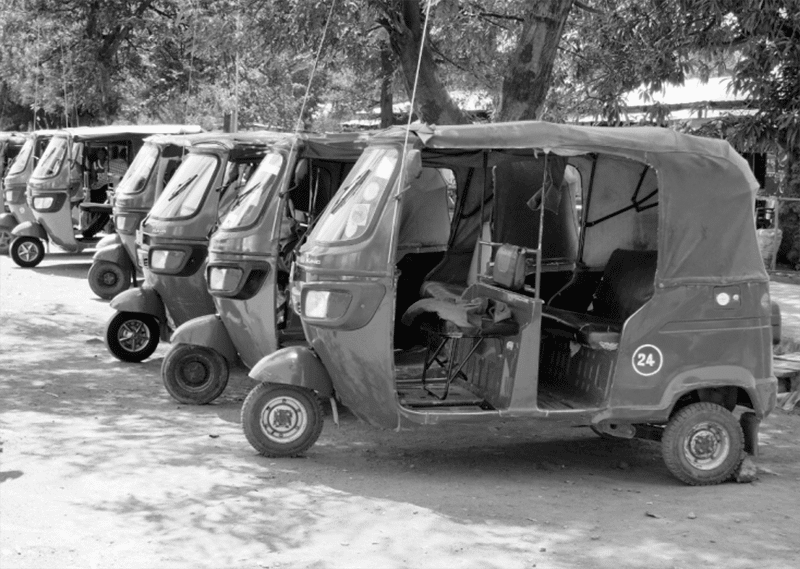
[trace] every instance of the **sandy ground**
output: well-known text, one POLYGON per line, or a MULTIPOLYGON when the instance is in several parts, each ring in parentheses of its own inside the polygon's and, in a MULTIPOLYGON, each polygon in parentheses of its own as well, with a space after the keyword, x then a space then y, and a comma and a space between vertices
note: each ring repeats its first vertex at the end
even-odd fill
POLYGON ((328 419, 319 441, 304 458, 276 460, 259 457, 245 440, 239 424, 240 404, 252 385, 242 370, 235 373, 225 394, 211 406, 194 407, 177 404, 166 394, 159 376, 165 345, 143 364, 122 364, 108 353, 102 341, 104 324, 112 312, 107 303, 94 298, 85 279, 91 256, 53 254, 34 270, 17 268, 7 257, 0 258, 0 439, 0 565, 3 569, 264 568, 651 568, 797 568, 800 557, 800 414, 777 411, 762 425, 758 481, 693 489, 674 480, 663 465, 658 445, 644 441, 606 442, 584 428, 566 428, 551 423, 440 427, 401 433, 371 429, 344 412, 339 429, 328 419))

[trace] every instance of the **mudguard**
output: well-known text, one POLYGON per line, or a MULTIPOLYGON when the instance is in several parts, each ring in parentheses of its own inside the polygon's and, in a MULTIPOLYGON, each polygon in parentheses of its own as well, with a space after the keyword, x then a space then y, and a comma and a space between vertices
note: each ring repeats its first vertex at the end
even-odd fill
POLYGON ((160 296, 154 289, 146 287, 141 287, 124 291, 115 296, 110 302, 110 307, 115 310, 121 312, 130 312, 153 315, 158 321, 164 331, 167 323, 166 308, 160 296))
POLYGON ((223 355, 230 365, 239 361, 238 353, 223 322, 218 315, 205 315, 190 320, 178 327, 172 335, 170 342, 174 345, 181 343, 208 347, 223 355))
POLYGON ((261 359, 250 371, 249 376, 257 381, 297 386, 315 390, 321 397, 328 398, 333 395, 333 386, 331 378, 326 369, 313 350, 306 346, 291 346, 277 351, 261 359))
POLYGON ((117 242, 112 244, 107 245, 100 248, 99 245, 93 257, 93 263, 103 262, 104 261, 113 263, 121 267, 125 267, 133 273, 136 269, 127 251, 116 235, 110 235, 103 238, 100 243, 110 237, 117 237, 117 242))
POLYGON ((48 238, 45 229, 41 224, 34 222, 27 221, 15 226, 11 232, 14 237, 19 237, 24 236, 35 237, 46 242, 48 238))
POLYGON ((18 221, 14 215, 10 213, 4 213, 0 215, 0 228, 6 229, 10 231, 18 225, 18 221))

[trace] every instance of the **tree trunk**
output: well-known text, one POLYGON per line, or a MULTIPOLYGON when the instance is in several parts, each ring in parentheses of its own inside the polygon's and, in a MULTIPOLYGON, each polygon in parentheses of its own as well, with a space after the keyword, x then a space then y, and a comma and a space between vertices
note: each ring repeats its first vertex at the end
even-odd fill
POLYGON ((384 44, 381 49, 381 81, 380 104, 380 128, 386 128, 390 126, 394 123, 393 108, 392 82, 394 71, 394 66, 392 60, 392 54, 389 44, 384 44))
MULTIPOLYGON (((422 36, 423 23, 419 0, 391 0, 387 2, 376 2, 375 5, 385 16, 380 22, 388 32, 392 49, 399 61, 410 101, 413 93, 422 36)), ((462 112, 452 99, 439 77, 437 66, 426 44, 422 52, 416 94, 414 98, 414 110, 423 122, 439 124, 464 124, 469 122, 469 118, 462 112)))
POLYGON ((524 17, 524 22, 517 47, 511 58, 503 83, 501 102, 497 115, 499 121, 540 119, 551 80, 553 66, 563 29, 572 7, 573 0, 530 1, 528 11, 524 17))

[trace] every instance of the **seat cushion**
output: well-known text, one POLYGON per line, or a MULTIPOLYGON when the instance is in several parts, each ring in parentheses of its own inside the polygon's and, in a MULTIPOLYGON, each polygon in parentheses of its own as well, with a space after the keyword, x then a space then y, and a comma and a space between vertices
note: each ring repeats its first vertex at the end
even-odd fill
POLYGON ((595 293, 591 312, 596 315, 623 322, 635 312, 653 296, 657 256, 657 251, 646 251, 617 249, 612 253, 604 270, 602 279, 595 293))
POLYGON ((622 328, 622 323, 615 320, 591 314, 571 312, 566 310, 543 306, 542 321, 542 328, 544 332, 556 336, 563 336, 581 344, 595 349, 616 350, 619 344, 622 328))

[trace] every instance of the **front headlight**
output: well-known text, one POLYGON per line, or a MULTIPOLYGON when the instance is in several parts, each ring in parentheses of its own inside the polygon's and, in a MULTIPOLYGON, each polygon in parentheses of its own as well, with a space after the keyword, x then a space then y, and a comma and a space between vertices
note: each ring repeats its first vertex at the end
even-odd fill
POLYGON ((243 275, 242 269, 231 267, 210 267, 208 274, 208 282, 209 290, 221 292, 231 292, 235 291, 243 275))
POLYGON ((176 271, 180 270, 183 264, 186 255, 185 251, 164 249, 152 249, 150 255, 150 268, 152 269, 170 271, 176 271))
POLYGON ((305 295, 303 306, 303 313, 307 318, 322 319, 336 319, 344 316, 349 306, 352 297, 350 293, 341 291, 313 290, 309 290, 305 295))
POLYGON ((14 203, 14 192, 11 190, 9 190, 5 192, 5 201, 10 203, 14 203))
POLYGON ((134 215, 129 215, 121 214, 114 216, 114 223, 117 230, 130 234, 137 228, 138 221, 138 217, 134 215))
POLYGON ((33 202, 33 207, 38 210, 44 210, 48 209, 52 207, 55 199, 51 196, 48 197, 34 197, 33 202))

